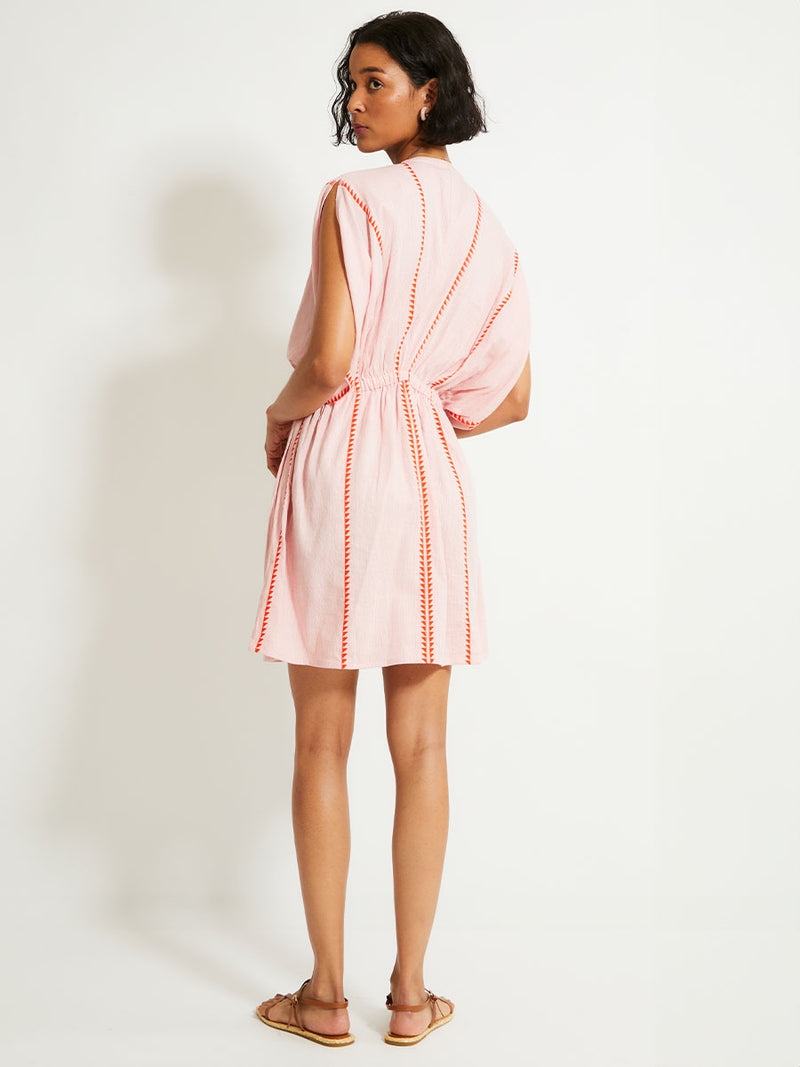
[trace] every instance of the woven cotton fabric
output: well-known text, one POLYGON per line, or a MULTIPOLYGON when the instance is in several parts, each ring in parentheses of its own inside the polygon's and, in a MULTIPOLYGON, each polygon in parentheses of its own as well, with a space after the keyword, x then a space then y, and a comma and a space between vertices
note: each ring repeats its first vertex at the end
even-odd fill
POLYGON ((319 225, 324 200, 336 182, 336 210, 355 319, 356 339, 350 370, 338 391, 318 409, 292 424, 268 515, 263 580, 248 648, 267 660, 348 669, 403 663, 476 664, 487 658, 488 643, 476 522, 476 499, 466 456, 453 427, 476 427, 503 401, 523 371, 530 344, 530 296, 517 250, 496 216, 450 161, 417 156, 402 163, 346 172, 326 181, 319 194, 313 219, 310 269, 288 342, 287 357, 293 367, 302 359, 310 340, 319 275, 319 225))

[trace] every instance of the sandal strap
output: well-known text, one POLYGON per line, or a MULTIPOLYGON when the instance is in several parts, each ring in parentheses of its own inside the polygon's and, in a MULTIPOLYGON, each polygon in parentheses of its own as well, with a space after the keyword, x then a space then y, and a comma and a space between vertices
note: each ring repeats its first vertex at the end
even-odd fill
POLYGON ((435 1002, 438 998, 431 991, 426 989, 427 997, 421 1004, 415 1005, 395 1005, 392 1001, 392 996, 390 992, 386 999, 386 1007, 393 1011, 418 1011, 422 1010, 428 1006, 429 1002, 435 1002))
POLYGON ((343 1009, 348 1007, 349 1001, 346 997, 343 1002, 327 1002, 311 998, 297 998, 300 1003, 328 1009, 343 1009))
POLYGON ((290 1020, 293 1013, 296 1025, 304 1030, 308 1029, 300 1020, 298 1012, 299 1005, 312 1005, 318 1007, 330 1009, 342 1009, 347 1008, 349 1002, 347 998, 341 1002, 328 1002, 311 998, 302 997, 302 991, 311 979, 310 977, 303 982, 298 993, 288 995, 291 1005, 290 1020))

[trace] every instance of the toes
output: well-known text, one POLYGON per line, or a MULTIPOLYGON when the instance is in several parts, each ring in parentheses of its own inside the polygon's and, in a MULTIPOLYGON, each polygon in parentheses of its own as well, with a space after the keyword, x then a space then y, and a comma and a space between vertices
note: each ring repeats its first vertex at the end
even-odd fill
POLYGON ((263 1002, 259 1005, 257 1010, 259 1014, 270 1019, 270 1021, 282 1021, 269 1013, 271 1008, 272 1008, 278 1003, 279 999, 276 995, 263 1002))
POLYGON ((437 997, 438 1005, 443 1017, 446 1017, 453 1013, 453 1002, 443 997, 437 997))

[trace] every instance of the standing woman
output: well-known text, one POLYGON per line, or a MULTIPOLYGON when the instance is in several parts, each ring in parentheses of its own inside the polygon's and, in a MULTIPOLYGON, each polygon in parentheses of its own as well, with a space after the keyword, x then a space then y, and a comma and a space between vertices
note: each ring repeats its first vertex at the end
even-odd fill
POLYGON ((385 1004, 391 1012, 386 1042, 412 1045, 452 1018, 454 1003, 425 988, 423 965, 440 889, 449 823, 445 721, 452 664, 479 664, 488 654, 472 481, 459 440, 526 418, 530 388, 530 320, 528 291, 516 249, 496 217, 449 160, 447 145, 468 140, 486 129, 467 60, 451 32, 438 19, 420 12, 391 12, 354 29, 337 72, 341 90, 332 108, 338 136, 368 154, 386 152, 389 164, 346 172, 326 182, 319 195, 312 230, 311 266, 286 353, 295 371, 267 413, 266 463, 277 479, 268 524, 264 579, 249 648, 267 661, 286 661, 296 714, 292 815, 303 901, 314 960, 313 973, 294 994, 279 994, 260 1004, 256 1015, 268 1025, 326 1044, 352 1043, 344 987, 344 908, 350 849, 347 770, 359 668, 382 667, 388 742, 397 783, 392 845, 397 951, 385 1004))

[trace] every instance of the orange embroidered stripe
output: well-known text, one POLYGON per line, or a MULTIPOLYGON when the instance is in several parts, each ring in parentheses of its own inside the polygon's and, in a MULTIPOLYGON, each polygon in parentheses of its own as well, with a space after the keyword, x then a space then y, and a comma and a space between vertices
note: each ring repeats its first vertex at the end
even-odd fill
POLYGON ((454 418, 468 428, 473 428, 479 424, 479 423, 467 419, 463 416, 446 408, 445 409, 446 413, 454 418))
POLYGON ((351 520, 350 487, 352 463, 360 395, 360 384, 357 377, 354 381, 355 393, 346 458, 345 471, 344 500, 344 599, 342 633, 341 664, 342 669, 347 668, 350 586, 350 553, 351 547, 350 530, 351 520))
POLYGON ((381 252, 383 256, 383 245, 382 238, 374 219, 372 215, 363 201, 358 196, 349 184, 339 179, 338 183, 340 187, 345 189, 352 197, 355 201, 364 211, 368 221, 375 233, 381 252))
POLYGON ((430 650, 430 630, 427 570, 426 543, 426 503, 419 471, 420 459, 415 438, 415 429, 407 383, 403 380, 400 393, 402 398, 407 426, 409 426, 409 440, 417 483, 417 492, 419 496, 419 576, 421 627, 422 659, 427 663, 431 663, 430 650))
POLYGON ((471 663, 471 637, 469 567, 467 514, 465 497, 462 484, 448 445, 439 414, 435 406, 432 407, 440 438, 455 478, 461 500, 464 541, 465 619, 465 658, 467 664, 471 663))
POLYGON ((408 394, 409 386, 407 378, 401 381, 401 395, 409 431, 410 444, 420 499, 420 588, 422 625, 421 630, 422 654, 424 662, 433 662, 432 576, 429 511, 426 479, 413 408, 408 394))
POLYGON ((254 649, 255 652, 260 651, 266 629, 273 592, 282 543, 282 530, 279 536, 269 587, 260 634, 254 649))
POLYGON ((328 404, 332 404, 348 392, 352 382, 351 375, 348 373, 345 377, 346 384, 333 396, 328 399, 325 403, 328 404))
POLYGON ((409 366, 410 371, 423 349, 463 275, 475 249, 480 228, 482 215, 482 203, 476 193, 478 208, 475 227, 469 249, 461 266, 441 306, 409 366))
MULTIPOLYGON (((481 343, 496 319, 502 309, 508 302, 513 292, 513 281, 511 287, 493 313, 489 321, 484 328, 467 355, 450 374, 446 375, 432 383, 433 387, 436 388, 448 380, 461 369, 463 365, 481 343)), ((519 257, 516 248, 514 254, 514 275, 516 275, 518 269, 519 257)))
MULTIPOLYGON (((254 649, 255 653, 259 651, 265 635, 281 551, 283 530, 280 529, 271 576, 268 594, 266 599, 262 624, 260 634, 254 649)), ((303 424, 301 423, 298 427, 288 455, 285 456, 286 467, 280 474, 284 482, 283 497, 281 503, 281 514, 285 516, 285 506, 290 490, 290 485, 296 451, 301 434, 303 424)))
POLYGON ((400 366, 400 354, 414 317, 416 288, 425 242, 425 230, 426 214, 424 194, 418 177, 411 166, 404 162, 406 169, 412 176, 417 186, 421 205, 421 225, 422 229, 418 259, 413 278, 410 296, 408 321, 396 353, 395 364, 395 372, 399 378, 400 366))

